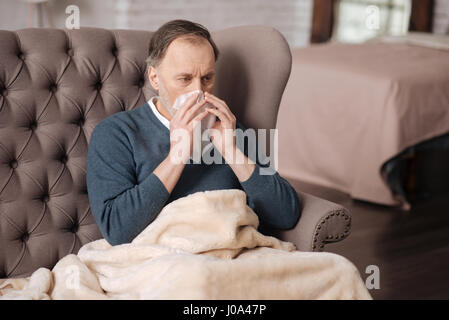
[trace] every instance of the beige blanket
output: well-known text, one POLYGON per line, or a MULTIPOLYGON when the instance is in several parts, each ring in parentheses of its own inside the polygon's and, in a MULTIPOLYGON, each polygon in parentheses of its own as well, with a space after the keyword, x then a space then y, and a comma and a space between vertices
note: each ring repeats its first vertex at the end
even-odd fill
POLYGON ((158 216, 132 243, 112 246, 104 239, 85 244, 76 255, 70 254, 61 259, 52 270, 40 268, 27 278, 0 280, 0 299, 240 299, 372 299, 354 265, 344 257, 330 253, 316 253, 295 251, 294 244, 261 234, 257 229, 259 222, 257 215, 246 204, 246 194, 240 189, 199 192, 177 200, 165 206, 158 216))

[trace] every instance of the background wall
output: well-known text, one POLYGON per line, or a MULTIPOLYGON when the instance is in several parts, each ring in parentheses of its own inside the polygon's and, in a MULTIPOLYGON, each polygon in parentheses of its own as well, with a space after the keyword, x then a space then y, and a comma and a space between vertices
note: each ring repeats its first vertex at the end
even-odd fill
POLYGON ((263 24, 275 27, 285 36, 290 45, 294 47, 307 45, 310 31, 312 8, 312 0, 239 0, 192 0, 188 1, 182 0, 160 1, 136 0, 128 0, 129 7, 119 12, 120 15, 127 16, 127 26, 131 28, 148 28, 154 30, 166 21, 180 17, 198 22, 206 26, 211 30, 217 30, 229 27, 250 24, 263 24))
MULTIPOLYGON (((125 28, 155 30, 166 21, 178 18, 184 18, 201 23, 211 30, 218 30, 234 26, 252 24, 263 24, 275 27, 284 35, 291 47, 301 47, 309 44, 310 31, 313 6, 313 0, 172 0, 49 0, 49 5, 56 28, 64 28, 67 15, 64 9, 71 4, 77 5, 80 9, 80 18, 81 26, 87 26, 109 28, 125 28)), ((20 0, 0 0, 0 29, 13 30, 27 27, 28 11, 28 4, 20 0)), ((436 0, 435 4, 434 25, 434 32, 439 34, 448 32, 449 26, 449 0, 436 0)))
POLYGON ((449 1, 447 0, 436 0, 435 5, 434 12, 433 31, 434 33, 443 34, 449 34, 449 1))
MULTIPOLYGON (((201 23, 212 31, 234 26, 253 24, 263 24, 275 27, 284 35, 292 47, 308 45, 313 5, 313 0, 177 0, 50 0, 49 5, 54 18, 55 26, 59 28, 64 28, 66 19, 65 8, 71 4, 79 5, 81 26, 88 26, 110 28, 125 28, 155 30, 162 24, 167 21, 178 18, 182 18, 201 23)), ((0 29, 16 30, 27 26, 28 5, 20 0, 0 0, 0 29)))
MULTIPOLYGON (((116 25, 115 16, 115 12, 116 0, 49 0, 48 5, 52 13, 53 19, 57 28, 65 28, 65 20, 68 16, 65 12, 66 7, 72 4, 77 5, 80 9, 80 18, 81 26, 91 26, 108 28, 112 28, 116 25)), ((19 0, 0 0, 0 29, 14 30, 27 27, 27 23, 29 10, 29 5, 25 1, 19 0)))

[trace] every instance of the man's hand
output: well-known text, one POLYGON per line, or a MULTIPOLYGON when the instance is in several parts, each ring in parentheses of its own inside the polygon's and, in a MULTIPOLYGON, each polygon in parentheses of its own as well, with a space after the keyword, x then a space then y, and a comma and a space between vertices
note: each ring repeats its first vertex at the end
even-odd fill
POLYGON ((169 155, 174 163, 185 163, 191 155, 193 150, 193 137, 194 129, 208 113, 207 109, 196 115, 199 109, 206 103, 205 99, 198 103, 196 103, 199 94, 197 93, 188 98, 184 104, 174 115, 170 122, 170 150, 169 155))
POLYGON ((235 132, 236 124, 236 118, 227 105, 224 101, 211 94, 206 91, 204 100, 214 107, 207 107, 206 110, 219 118, 214 124, 211 128, 210 133, 211 140, 214 145, 221 154, 225 157, 229 154, 233 154, 236 146, 235 132))
POLYGON ((155 168, 153 172, 161 181, 170 194, 178 182, 185 165, 193 150, 193 131, 196 126, 208 113, 206 110, 195 116, 195 113, 204 105, 205 101, 195 104, 198 96, 193 94, 185 103, 174 115, 170 122, 170 150, 168 156, 155 168))
POLYGON ((224 101, 207 92, 205 94, 205 101, 211 104, 214 108, 207 107, 206 110, 211 113, 217 116, 219 120, 215 122, 210 131, 211 140, 215 147, 222 155, 225 160, 229 165, 239 180, 240 182, 245 181, 251 176, 255 168, 255 163, 248 159, 242 151, 236 147, 236 139, 235 135, 236 123, 236 118, 224 101), (236 161, 238 159, 242 159, 242 162, 236 161))

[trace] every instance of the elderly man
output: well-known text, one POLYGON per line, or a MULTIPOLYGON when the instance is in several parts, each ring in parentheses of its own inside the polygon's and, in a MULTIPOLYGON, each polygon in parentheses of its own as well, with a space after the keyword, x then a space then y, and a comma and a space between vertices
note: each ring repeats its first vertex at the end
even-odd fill
POLYGON ((215 77, 215 63, 219 52, 207 29, 196 23, 184 20, 174 20, 163 25, 154 33, 150 43, 150 55, 147 60, 149 81, 158 94, 143 105, 134 109, 117 113, 106 118, 97 125, 92 134, 88 151, 87 170, 87 187, 92 212, 105 239, 112 245, 130 242, 154 220, 165 205, 178 198, 200 191, 226 189, 240 189, 246 193, 248 204, 259 217, 260 225, 281 229, 288 229, 295 226, 300 216, 300 202, 294 189, 276 172, 271 175, 259 174, 262 164, 256 159, 248 160, 247 146, 240 148, 235 138, 225 139, 225 132, 246 130, 237 120, 225 102, 212 94, 215 77), (216 115, 210 137, 212 144, 211 152, 219 152, 222 163, 187 163, 192 154, 194 139, 194 129, 207 114, 216 115), (203 91, 205 98, 200 102, 196 102, 197 95, 190 97, 176 113, 171 107, 178 96, 195 90, 203 91), (173 161, 179 154, 179 149, 188 150, 181 161, 173 161), (187 133, 188 139, 178 139, 180 129, 187 133), (239 157, 245 161, 233 161, 239 157), (207 102, 208 108, 203 108, 207 102))

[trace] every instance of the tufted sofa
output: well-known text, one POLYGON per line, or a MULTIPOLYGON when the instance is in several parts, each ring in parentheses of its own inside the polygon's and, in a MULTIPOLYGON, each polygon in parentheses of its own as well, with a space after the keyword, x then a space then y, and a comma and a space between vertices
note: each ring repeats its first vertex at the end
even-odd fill
MULTIPOLYGON (((65 255, 78 252, 82 245, 102 237, 90 211, 86 183, 86 157, 91 134, 96 125, 107 116, 140 106, 154 94, 146 76, 145 62, 152 32, 141 30, 111 30, 83 27, 77 30, 34 28, 11 31, 0 31, 0 278, 28 276, 39 267, 51 268, 65 255)), ((213 36, 222 53, 216 65, 217 77, 215 94, 227 101, 236 116, 247 128, 275 128, 279 103, 291 70, 291 54, 285 39, 273 28, 262 26, 244 26, 214 32, 213 36)), ((300 251, 322 251, 326 243, 341 240, 349 234, 351 218, 346 209, 338 205, 299 191, 303 207, 301 219, 295 228, 287 231, 263 230, 264 233, 273 235, 296 244, 300 251)))

